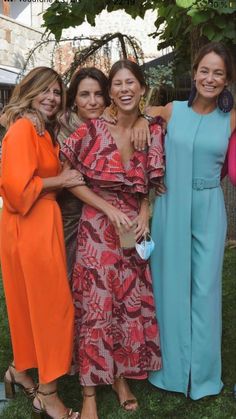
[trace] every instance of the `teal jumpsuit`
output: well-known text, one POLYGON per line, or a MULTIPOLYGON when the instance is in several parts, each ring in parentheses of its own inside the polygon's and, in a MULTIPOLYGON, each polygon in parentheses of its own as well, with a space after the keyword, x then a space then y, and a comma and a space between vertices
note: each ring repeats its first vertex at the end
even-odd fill
POLYGON ((155 201, 152 225, 152 236, 156 244, 151 260, 153 284, 160 330, 163 365, 162 370, 150 373, 149 379, 152 384, 163 389, 189 394, 195 400, 205 396, 218 394, 222 390, 221 371, 221 281, 226 229, 226 215, 223 194, 220 185, 220 176, 226 153, 230 134, 230 114, 225 114, 217 108, 211 113, 203 115, 197 113, 187 106, 187 102, 175 101, 173 105, 172 115, 168 123, 165 141, 166 166, 165 181, 167 192, 155 201))

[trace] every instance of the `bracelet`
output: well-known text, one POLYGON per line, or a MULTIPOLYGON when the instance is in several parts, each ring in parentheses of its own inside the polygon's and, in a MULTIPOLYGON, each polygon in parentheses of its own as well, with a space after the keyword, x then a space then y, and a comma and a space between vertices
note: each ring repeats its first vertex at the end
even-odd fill
POLYGON ((155 122, 155 117, 153 117, 147 114, 142 114, 139 116, 147 120, 149 124, 151 124, 155 122))
POLYGON ((141 117, 147 120, 149 124, 149 125, 156 124, 161 125, 159 126, 163 127, 163 123, 164 121, 162 117, 161 116, 157 116, 153 117, 147 114, 140 114, 140 118, 141 117))

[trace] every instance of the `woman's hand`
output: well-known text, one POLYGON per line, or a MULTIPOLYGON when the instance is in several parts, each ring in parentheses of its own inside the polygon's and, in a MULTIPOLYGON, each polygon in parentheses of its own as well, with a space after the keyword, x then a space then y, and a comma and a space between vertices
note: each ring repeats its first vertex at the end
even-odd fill
POLYGON ((21 117, 27 118, 27 119, 31 121, 31 122, 34 126, 38 135, 42 136, 45 132, 45 122, 42 117, 37 111, 29 109, 30 110, 26 110, 23 114, 22 112, 21 117))
POLYGON ((150 214, 149 203, 146 199, 142 201, 140 211, 138 215, 134 221, 135 224, 137 225, 134 231, 135 231, 135 238, 137 242, 142 236, 149 232, 149 220, 150 214))
POLYGON ((107 122, 114 125, 117 123, 117 120, 116 116, 112 115, 111 115, 110 111, 110 107, 106 107, 104 111, 100 117, 101 118, 102 118, 107 122))
POLYGON ((131 136, 131 142, 134 143, 134 147, 135 149, 140 151, 145 150, 146 146, 150 146, 151 142, 150 132, 149 128, 149 124, 148 121, 141 117, 139 117, 137 121, 135 123, 132 129, 131 136))
POLYGON ((155 189, 156 195, 160 196, 165 193, 167 189, 165 185, 164 186, 164 182, 163 177, 161 178, 160 179, 158 183, 155 187, 155 189))
POLYGON ((0 125, 4 127, 5 129, 7 126, 7 120, 5 112, 4 114, 3 112, 0 116, 0 125))
POLYGON ((62 187, 67 188, 72 188, 72 187, 85 185, 85 182, 83 177, 80 172, 74 169, 71 169, 69 165, 66 162, 63 166, 62 172, 57 176, 61 179, 60 180, 62 185, 62 187))
POLYGON ((111 204, 107 204, 106 209, 105 207, 104 212, 108 218, 115 228, 118 234, 122 234, 129 231, 133 226, 134 224, 127 215, 112 205, 111 204))

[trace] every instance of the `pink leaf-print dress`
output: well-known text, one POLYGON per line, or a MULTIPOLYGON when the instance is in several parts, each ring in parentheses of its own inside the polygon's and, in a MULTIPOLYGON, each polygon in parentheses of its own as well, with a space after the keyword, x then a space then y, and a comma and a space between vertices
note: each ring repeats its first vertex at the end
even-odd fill
MULTIPOLYGON (((148 262, 141 260, 135 249, 122 249, 116 231, 104 213, 84 203, 78 229, 76 259, 72 280, 72 290, 75 307, 75 334, 73 368, 79 373, 81 384, 87 386, 113 383, 116 376, 123 376, 128 378, 145 379, 149 370, 157 370, 161 368, 161 357, 158 326, 155 311, 151 277, 148 262)), ((151 126, 152 145, 147 152, 135 151, 132 157, 127 163, 123 164, 115 142, 102 118, 84 124, 66 140, 62 152, 72 164, 76 168, 84 175, 87 185, 97 194, 125 213, 132 219, 138 216, 142 194, 147 194, 150 184, 155 182, 163 173, 162 128, 158 125, 151 126)))

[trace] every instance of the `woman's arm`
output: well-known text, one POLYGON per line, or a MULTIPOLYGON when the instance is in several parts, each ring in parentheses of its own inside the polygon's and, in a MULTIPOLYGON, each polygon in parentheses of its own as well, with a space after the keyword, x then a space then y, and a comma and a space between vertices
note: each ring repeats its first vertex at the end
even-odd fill
POLYGON ((149 232, 149 223, 150 213, 149 200, 148 196, 143 198, 142 197, 139 214, 138 215, 134 221, 135 224, 137 225, 135 229, 135 237, 136 241, 137 241, 148 232, 149 232))
MULTIPOLYGON (((134 125, 132 131, 131 140, 134 144, 134 148, 138 150, 144 150, 148 144, 149 147, 151 143, 150 131, 149 128, 150 121, 141 116, 140 116, 134 125)), ((163 106, 151 106, 146 108, 145 113, 148 117, 153 118, 153 123, 155 118, 156 117, 161 117, 164 121, 168 122, 171 116, 172 110, 172 103, 168 103, 167 105, 163 106)))
POLYGON ((44 178, 42 178, 42 192, 44 193, 64 188, 70 188, 72 187, 85 185, 85 182, 83 177, 77 170, 73 169, 66 165, 64 165, 62 170, 60 174, 54 177, 44 178))
POLYGON ((236 109, 232 109, 231 113, 230 114, 230 122, 231 130, 231 134, 233 134, 234 130, 235 132, 236 126, 236 109))
POLYGON ((75 187, 69 190, 78 198, 87 204, 91 206, 104 213, 108 217, 110 221, 118 231, 118 232, 122 232, 124 228, 127 232, 133 225, 133 221, 131 221, 129 217, 121 211, 96 194, 86 186, 75 187))
POLYGON ((236 186, 236 128, 233 133, 229 142, 228 155, 228 174, 229 178, 232 183, 232 184, 236 186))
POLYGON ((38 170, 38 137, 32 123, 25 119, 20 119, 10 127, 5 137, 3 146, 1 187, 3 195, 7 200, 11 207, 21 215, 26 215, 42 193, 57 189, 63 185, 71 186, 74 185, 76 180, 79 185, 81 182, 80 175, 75 169, 69 176, 69 173, 63 173, 51 178, 44 179, 37 174, 38 170), (71 183, 68 183, 70 177, 71 183))
POLYGON ((154 118, 158 116, 162 117, 168 124, 168 122, 172 113, 172 102, 168 103, 164 106, 153 106, 147 107, 146 112, 146 114, 154 118))

